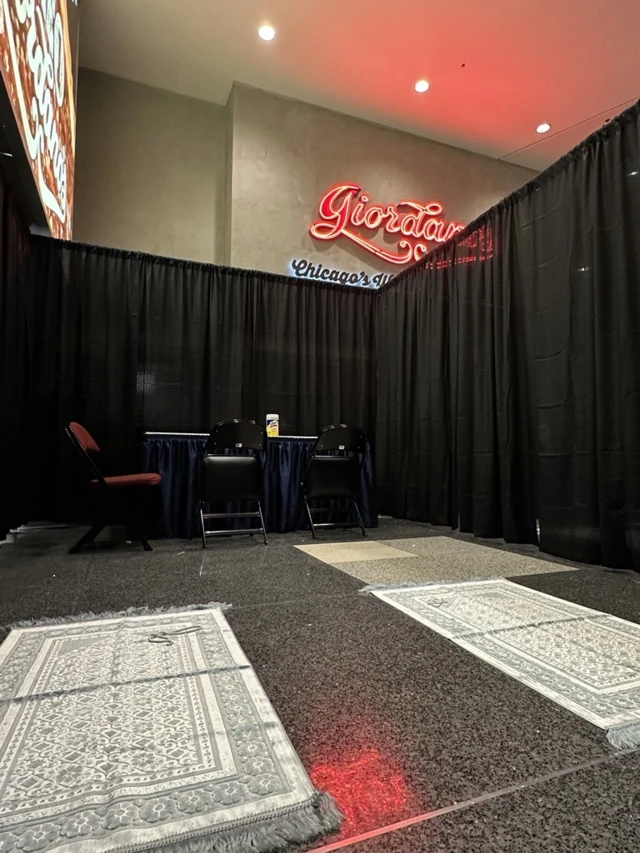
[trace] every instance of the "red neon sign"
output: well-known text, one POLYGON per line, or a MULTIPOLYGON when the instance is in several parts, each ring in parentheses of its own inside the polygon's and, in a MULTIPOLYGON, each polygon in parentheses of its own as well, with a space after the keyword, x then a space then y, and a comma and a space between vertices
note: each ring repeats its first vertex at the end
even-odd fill
POLYGON ((342 184, 330 188, 320 201, 318 209, 321 218, 310 226, 309 233, 314 239, 326 241, 334 240, 343 236, 377 257, 391 264, 402 265, 420 260, 430 249, 428 243, 443 243, 464 229, 463 225, 444 219, 441 215, 445 209, 440 202, 434 201, 424 203, 410 200, 403 200, 395 204, 380 205, 371 203, 369 198, 358 184, 342 184), (378 245, 354 229, 382 230, 396 239, 397 252, 378 245))

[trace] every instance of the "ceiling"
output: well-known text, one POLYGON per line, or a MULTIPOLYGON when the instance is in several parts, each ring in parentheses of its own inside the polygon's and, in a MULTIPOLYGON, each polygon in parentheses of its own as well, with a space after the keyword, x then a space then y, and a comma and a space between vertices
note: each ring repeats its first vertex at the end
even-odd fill
POLYGON ((81 0, 80 63, 90 68, 163 89, 220 104, 225 104, 234 80, 540 170, 640 96, 640 3, 636 0, 460 0, 178 0, 81 0), (266 44, 255 33, 266 22, 276 27, 276 39, 266 44), (420 77, 430 81, 430 91, 419 96, 412 87, 420 77), (553 128, 544 136, 535 133, 535 127, 545 121, 553 128))

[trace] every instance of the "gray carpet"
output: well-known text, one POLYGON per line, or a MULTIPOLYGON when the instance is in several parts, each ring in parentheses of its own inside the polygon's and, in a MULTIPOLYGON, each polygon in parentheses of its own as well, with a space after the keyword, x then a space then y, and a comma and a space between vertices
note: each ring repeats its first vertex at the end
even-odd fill
POLYGON ((447 638, 452 642, 607 732, 608 741, 618 749, 640 748, 640 627, 636 624, 532 590, 504 579, 461 582, 448 582, 374 591, 373 595, 447 638))
POLYGON ((507 577, 571 570, 573 566, 562 566, 536 555, 528 555, 447 536, 417 537, 419 538, 385 539, 383 543, 362 541, 345 545, 320 543, 296 546, 303 552, 331 565, 368 584, 387 585, 406 583, 421 583, 445 580, 458 581, 507 577))
MULTIPOLYGON (((227 617, 311 779, 333 778, 331 790, 346 815, 344 839, 457 803, 464 807, 413 833, 407 850, 431 850, 449 853, 534 853, 554 850, 629 853, 638 849, 637 800, 633 783, 634 768, 614 755, 602 732, 374 598, 358 593, 364 582, 295 548, 298 544, 314 544, 310 534, 272 535, 269 547, 241 537, 213 542, 204 555, 198 542, 154 542, 154 552, 147 555, 136 546, 122 544, 71 557, 64 550, 81 531, 33 534, 14 546, 0 545, 0 625, 18 619, 147 605, 156 607, 222 600, 234 604, 227 617), (463 805, 472 799, 522 785, 526 786, 480 808, 463 805), (592 772, 578 769, 593 760, 601 762, 592 772), (560 781, 545 780, 548 773, 566 773, 560 781)), ((484 541, 483 547, 555 564, 556 571, 517 576, 514 582, 634 621, 640 621, 640 586, 631 576, 568 564, 577 571, 565 571, 565 562, 540 555, 537 549, 484 541)), ((392 541, 442 536, 446 530, 384 519, 365 541, 392 541)), ((319 535, 318 544, 362 541, 357 532, 326 530, 319 535)), ((370 849, 402 849, 402 833, 394 833, 370 849)))

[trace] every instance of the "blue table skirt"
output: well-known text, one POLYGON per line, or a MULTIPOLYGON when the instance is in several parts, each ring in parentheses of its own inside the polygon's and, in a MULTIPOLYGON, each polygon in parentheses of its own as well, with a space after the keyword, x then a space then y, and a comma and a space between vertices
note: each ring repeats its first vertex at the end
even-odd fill
MULTIPOLYGON (((148 532, 152 538, 192 538, 200 536, 200 525, 198 511, 200 468, 207 437, 203 435, 163 434, 145 434, 141 443, 139 462, 140 471, 151 471, 159 473, 163 479, 160 486, 161 506, 159 517, 148 532)), ((263 509, 268 532, 284 533, 298 529, 310 529, 301 494, 301 484, 315 439, 309 438, 281 437, 268 439, 267 465, 264 484, 263 509)), ((365 527, 377 527, 377 518, 374 499, 374 482, 371 455, 368 447, 362 469, 359 504, 365 527)), ((257 525, 257 520, 238 520, 231 525, 235 528, 257 525)), ((349 520, 343 513, 335 516, 335 520, 349 520)), ((320 515, 318 521, 327 520, 320 515)))

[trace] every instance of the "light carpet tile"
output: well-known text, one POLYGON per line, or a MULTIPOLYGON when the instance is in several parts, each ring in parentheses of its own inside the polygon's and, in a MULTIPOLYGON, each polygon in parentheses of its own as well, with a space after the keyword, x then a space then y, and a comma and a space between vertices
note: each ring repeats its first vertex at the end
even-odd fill
POLYGON ((323 558, 313 549, 322 548, 342 548, 342 545, 332 545, 304 546, 304 550, 352 576, 372 585, 388 585, 408 583, 421 583, 447 580, 459 581, 528 575, 575 570, 573 567, 448 537, 424 537, 422 538, 390 540, 384 543, 368 543, 373 545, 382 546, 394 557, 382 556, 388 552, 378 551, 380 557, 366 557, 337 561, 327 552, 323 558), (406 560, 397 559, 402 555, 414 558, 406 560))
POLYGON ((422 558, 423 565, 448 571, 444 578, 500 577, 576 570, 572 567, 539 558, 444 536, 394 540, 389 540, 386 544, 422 558))
POLYGON ((359 561, 370 561, 404 559, 416 556, 403 549, 376 541, 350 543, 342 542, 338 543, 305 545, 299 545, 295 547, 321 561, 333 565, 359 561))
POLYGON ((416 584, 446 580, 456 581, 473 580, 481 578, 493 578, 500 576, 500 572, 490 566, 482 568, 472 563, 462 561, 456 565, 447 565, 435 564, 427 558, 416 554, 411 560, 384 560, 341 563, 334 566, 344 572, 368 584, 375 585, 390 586, 397 584, 416 583, 416 584))

